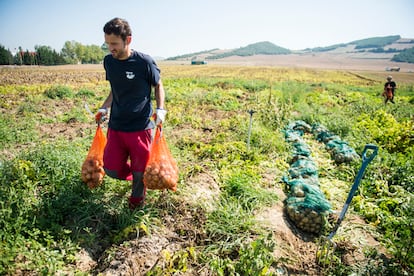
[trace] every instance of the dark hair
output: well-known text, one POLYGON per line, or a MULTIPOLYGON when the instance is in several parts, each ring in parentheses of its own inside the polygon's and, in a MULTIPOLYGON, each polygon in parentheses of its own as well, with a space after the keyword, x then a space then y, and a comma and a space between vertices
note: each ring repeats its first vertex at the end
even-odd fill
POLYGON ((125 41, 127 37, 132 35, 131 29, 128 22, 126 20, 119 18, 114 18, 105 24, 103 31, 108 35, 113 34, 119 36, 125 41))

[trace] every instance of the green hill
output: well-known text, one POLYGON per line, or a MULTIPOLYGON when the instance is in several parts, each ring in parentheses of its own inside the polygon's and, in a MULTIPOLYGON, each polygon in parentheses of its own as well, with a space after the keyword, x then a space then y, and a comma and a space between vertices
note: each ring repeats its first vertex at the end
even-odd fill
POLYGON ((393 35, 395 36, 375 37, 358 40, 353 41, 348 43, 342 43, 324 47, 308 48, 304 50, 309 50, 313 52, 324 52, 334 50, 341 47, 345 47, 349 45, 355 45, 356 50, 360 49, 373 48, 379 49, 377 48, 382 48, 387 45, 389 45, 395 42, 400 39, 401 39, 401 35, 393 35))
POLYGON ((210 56, 206 59, 218 59, 230 56, 243 56, 264 55, 277 55, 290 54, 291 52, 289 49, 283 48, 276 45, 270 42, 266 41, 247 45, 246 47, 242 47, 228 52, 223 53, 210 56))
POLYGON ((170 60, 191 59, 197 57, 203 57, 206 59, 219 59, 231 56, 242 56, 265 55, 273 55, 290 54, 291 50, 284 48, 278 46, 270 42, 266 41, 247 45, 247 46, 227 51, 218 54, 214 53, 219 49, 214 49, 198 52, 177 56, 171 57, 166 60, 170 60))
POLYGON ((208 50, 196 52, 182 55, 172 57, 165 59, 168 60, 172 60, 187 59, 191 59, 198 56, 199 55, 208 54, 217 50, 220 50, 217 48, 209 50, 208 50))
POLYGON ((356 45, 354 49, 373 48, 379 48, 393 43, 402 38, 401 37, 400 35, 393 35, 395 36, 375 37, 360 40, 356 40, 347 44, 352 44, 356 45))
POLYGON ((406 49, 395 55, 394 56, 391 60, 397 62, 403 62, 414 63, 414 47, 412 48, 406 49))
POLYGON ((337 44, 329 46, 323 47, 307 48, 306 47, 305 51, 320 52, 325 52, 334 50, 340 47, 344 47, 348 45, 344 43, 340 43, 342 44, 337 44))

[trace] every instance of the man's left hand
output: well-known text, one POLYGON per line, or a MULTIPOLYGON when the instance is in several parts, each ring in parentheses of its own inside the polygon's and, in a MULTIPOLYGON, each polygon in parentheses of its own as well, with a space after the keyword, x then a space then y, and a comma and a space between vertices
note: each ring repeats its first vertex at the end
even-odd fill
POLYGON ((167 112, 167 111, 163 109, 157 108, 156 111, 156 124, 157 126, 163 123, 164 121, 165 123, 165 119, 167 112))

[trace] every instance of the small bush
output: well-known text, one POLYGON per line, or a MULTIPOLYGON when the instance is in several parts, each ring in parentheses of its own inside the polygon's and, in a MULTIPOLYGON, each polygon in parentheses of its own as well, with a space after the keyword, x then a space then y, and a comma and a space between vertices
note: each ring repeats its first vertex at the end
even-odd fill
POLYGON ((95 96, 96 94, 95 92, 87 89, 81 89, 76 93, 76 97, 81 98, 91 98, 95 96))
POLYGON ((18 144, 27 143, 27 142, 36 140, 38 138, 38 134, 35 128, 35 125, 33 121, 28 119, 21 121, 23 122, 18 122, 13 118, 9 115, 5 114, 0 114, 0 149, 6 148, 11 145, 18 144))
POLYGON ((73 92, 71 88, 66 86, 60 85, 56 86, 53 86, 49 88, 46 89, 44 93, 45 95, 46 96, 51 99, 60 99, 69 98, 73 97, 73 92))
POLYGON ((378 144, 378 145, 383 147, 392 153, 406 153, 414 144, 412 138, 414 134, 414 125, 411 121, 400 122, 391 114, 383 110, 379 110, 374 112, 373 116, 365 113, 361 114, 358 118, 357 128, 365 131, 368 137, 372 137, 378 144))

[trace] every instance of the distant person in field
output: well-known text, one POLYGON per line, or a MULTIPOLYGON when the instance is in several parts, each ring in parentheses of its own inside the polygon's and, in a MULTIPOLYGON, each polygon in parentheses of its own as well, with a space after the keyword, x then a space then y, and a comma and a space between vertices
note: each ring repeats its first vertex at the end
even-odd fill
POLYGON ((132 192, 129 198, 129 207, 133 209, 143 206, 146 194, 146 189, 143 182, 143 174, 149 157, 152 138, 152 129, 164 122, 167 112, 164 108, 165 94, 160 74, 160 70, 152 57, 134 50, 130 47, 132 36, 130 25, 125 19, 115 18, 105 24, 103 28, 105 41, 110 52, 103 60, 106 77, 110 85, 110 93, 95 116, 96 122, 101 122, 110 110, 106 145, 103 158, 105 172, 110 177, 123 180, 132 180, 132 192), (153 90, 157 107, 154 111, 151 101, 151 94, 153 90), (150 119, 155 112, 155 120, 150 119))
POLYGON ((384 96, 385 100, 385 104, 389 101, 393 102, 391 103, 395 103, 394 101, 395 91, 397 87, 397 86, 394 80, 393 82, 392 76, 388 76, 387 78, 387 82, 384 85, 384 91, 382 95, 384 96))

